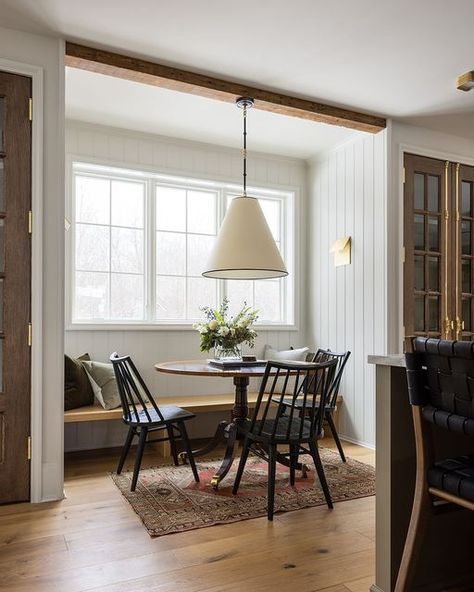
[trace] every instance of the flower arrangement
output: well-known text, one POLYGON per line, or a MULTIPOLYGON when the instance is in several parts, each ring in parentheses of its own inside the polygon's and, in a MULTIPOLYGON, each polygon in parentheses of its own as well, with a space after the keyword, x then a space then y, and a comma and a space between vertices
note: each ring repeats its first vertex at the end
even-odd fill
POLYGON ((240 357, 240 345, 244 343, 253 348, 257 334, 255 330, 252 326, 258 318, 258 311, 253 309, 244 302, 242 308, 235 316, 228 318, 229 300, 225 297, 219 309, 214 309, 210 307, 202 307, 200 310, 204 313, 206 320, 202 322, 192 325, 200 334, 200 347, 201 351, 208 351, 215 347, 216 353, 216 358, 221 357, 240 357))

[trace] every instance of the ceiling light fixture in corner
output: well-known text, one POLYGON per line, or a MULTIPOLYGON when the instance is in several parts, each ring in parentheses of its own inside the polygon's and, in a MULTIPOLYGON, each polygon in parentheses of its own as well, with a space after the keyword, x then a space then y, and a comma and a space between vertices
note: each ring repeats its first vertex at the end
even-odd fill
POLYGON ((287 276, 288 272, 264 215, 258 199, 247 195, 247 187, 246 183, 247 173, 247 110, 255 104, 252 98, 242 97, 236 100, 237 106, 243 110, 243 194, 231 201, 218 234, 217 239, 205 269, 202 275, 209 278, 251 280, 282 277, 287 276))
POLYGON ((456 86, 458 90, 469 91, 474 88, 474 70, 465 73, 457 77, 456 86))

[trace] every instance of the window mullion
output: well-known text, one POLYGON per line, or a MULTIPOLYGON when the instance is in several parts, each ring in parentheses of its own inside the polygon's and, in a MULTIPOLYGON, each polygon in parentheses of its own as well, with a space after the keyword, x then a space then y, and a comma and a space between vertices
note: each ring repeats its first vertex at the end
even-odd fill
POLYGON ((147 180, 145 201, 146 205, 146 227, 148 236, 146 236, 147 268, 147 276, 145 280, 146 298, 147 296, 146 307, 146 318, 148 322, 155 322, 156 300, 156 221, 155 188, 153 180, 151 178, 147 180))

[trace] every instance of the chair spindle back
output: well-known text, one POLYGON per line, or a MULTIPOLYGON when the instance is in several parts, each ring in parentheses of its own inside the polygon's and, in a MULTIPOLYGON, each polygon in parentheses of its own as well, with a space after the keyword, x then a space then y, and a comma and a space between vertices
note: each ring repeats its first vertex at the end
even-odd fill
POLYGON ((165 421, 159 408, 130 356, 126 356, 120 357, 116 351, 110 356, 110 360, 113 365, 119 392, 123 413, 123 417, 126 422, 140 422, 140 414, 144 415, 147 421, 152 421, 149 408, 147 408, 146 401, 148 400, 154 410, 161 421, 165 421))

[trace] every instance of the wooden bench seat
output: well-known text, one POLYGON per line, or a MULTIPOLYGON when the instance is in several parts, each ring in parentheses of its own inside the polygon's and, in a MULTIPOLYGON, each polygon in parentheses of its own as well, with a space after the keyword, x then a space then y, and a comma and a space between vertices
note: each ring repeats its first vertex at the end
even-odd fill
MULTIPOLYGON (((200 396, 199 395, 191 396, 158 397, 156 402, 160 405, 176 405, 197 414, 218 411, 229 411, 233 408, 235 397, 234 393, 220 394, 200 396)), ((65 423, 112 420, 122 418, 122 408, 107 410, 98 405, 91 405, 65 411, 64 416, 65 423)), ((248 398, 250 406, 256 403, 257 393, 249 393, 248 398)))
MULTIPOLYGON (((158 397, 156 402, 160 405, 176 405, 196 414, 220 411, 225 411, 230 412, 233 408, 235 397, 234 393, 223 394, 186 396, 180 396, 158 397)), ((107 410, 98 405, 91 405, 69 410, 64 412, 64 419, 65 423, 76 423, 115 420, 122 420, 122 410, 120 407, 116 409, 107 410)), ((155 444, 158 454, 166 458, 170 456, 170 450, 168 441, 160 444, 155 444)), ((258 394, 252 391, 248 396, 249 408, 254 407, 258 394)), ((338 423, 338 411, 336 410, 334 417, 337 427, 338 423)), ((342 401, 342 396, 338 395, 338 408, 342 401)))

